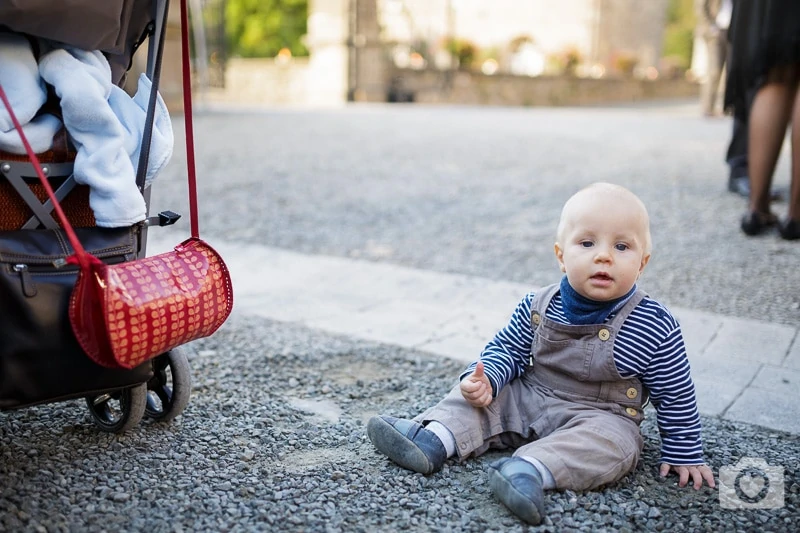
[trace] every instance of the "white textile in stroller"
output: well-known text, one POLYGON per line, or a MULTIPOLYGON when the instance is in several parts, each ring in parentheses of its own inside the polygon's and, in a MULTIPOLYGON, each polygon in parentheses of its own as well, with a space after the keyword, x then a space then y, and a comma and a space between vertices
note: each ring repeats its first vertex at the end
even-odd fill
MULTIPOLYGON (((121 89, 112 83, 109 64, 101 52, 81 50, 56 43, 42 43, 43 48, 51 47, 40 56, 36 72, 28 64, 33 55, 27 57, 18 47, 0 47, 0 81, 12 100, 18 102, 15 111, 22 121, 24 117, 28 119, 23 128, 36 152, 49 150, 54 135, 60 127, 60 121, 51 115, 42 114, 32 119, 41 103, 35 109, 24 96, 31 97, 32 93, 12 95, 20 90, 31 91, 32 86, 44 91, 41 79, 52 85, 60 100, 63 123, 77 150, 74 166, 75 182, 90 186, 90 204, 98 226, 109 227, 127 226, 144 219, 146 215, 145 202, 135 183, 135 172, 138 162, 151 84, 145 75, 140 76, 137 92, 132 99, 121 89), (11 78, 5 74, 8 61, 24 62, 16 67, 17 76, 11 78)), ((167 163, 172 154, 173 140, 171 121, 165 105, 159 94, 157 101, 146 183, 150 182, 167 163)), ((13 153, 25 153, 14 127, 5 129, 10 120, 5 110, 0 110, 0 148, 13 153)), ((42 96, 34 91, 32 102, 38 103, 42 96)))
MULTIPOLYGON (((54 134, 62 125, 56 116, 48 114, 36 115, 47 98, 46 87, 38 72, 38 66, 29 42, 23 35, 0 32, 0 82, 18 119, 23 126, 23 130, 34 151, 38 153, 46 151, 51 147, 54 134)), ((0 149, 17 154, 25 154, 24 148, 5 107, 0 106, 0 149)))

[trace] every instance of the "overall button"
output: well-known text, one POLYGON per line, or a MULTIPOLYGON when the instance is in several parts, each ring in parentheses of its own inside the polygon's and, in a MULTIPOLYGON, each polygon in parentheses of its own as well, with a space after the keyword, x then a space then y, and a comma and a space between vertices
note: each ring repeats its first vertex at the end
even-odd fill
POLYGON ((633 399, 637 397, 638 393, 638 392, 635 388, 631 387, 626 392, 626 394, 628 398, 633 399))
POLYGON ((537 313, 532 315, 532 321, 535 325, 539 325, 540 321, 540 315, 537 313))
POLYGON ((598 338, 599 336, 600 340, 605 341, 609 339, 610 337, 610 333, 608 329, 603 328, 601 329, 600 329, 598 333, 598 338))
POLYGON ((626 408, 626 411, 630 416, 635 417, 638 413, 636 409, 629 407, 630 408, 626 408))

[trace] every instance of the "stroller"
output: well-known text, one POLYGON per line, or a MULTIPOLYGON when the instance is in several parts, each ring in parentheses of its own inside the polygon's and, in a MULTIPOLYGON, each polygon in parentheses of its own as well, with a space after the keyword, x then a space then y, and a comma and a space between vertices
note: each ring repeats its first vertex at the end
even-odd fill
MULTIPOLYGON (((134 427, 144 418, 168 422, 180 414, 188 403, 192 380, 186 352, 179 346, 129 370, 103 367, 90 360, 82 350, 66 320, 69 291, 78 273, 75 267, 54 268, 52 250, 44 251, 43 234, 58 235, 61 227, 51 214, 53 208, 39 180, 29 157, 0 150, 0 411, 84 397, 94 424, 102 431, 119 433, 134 427)), ((0 34, 22 36, 34 42, 40 39, 64 43, 78 49, 100 51, 110 66, 113 84, 121 88, 139 45, 148 40, 146 77, 152 82, 152 93, 157 93, 169 0, 15 0, 0 3, 0 34)), ((73 176, 76 154, 69 132, 61 128, 49 149, 37 154, 43 171, 84 247, 106 263, 122 262, 145 257, 148 226, 170 226, 180 215, 168 211, 149 217, 150 185, 136 179, 145 203, 145 221, 126 227, 99 227, 89 203, 90 186, 77 184, 73 176)), ((153 125, 151 105, 145 125, 142 151, 149 148, 153 125)), ((52 89, 45 105, 53 105, 52 89)))

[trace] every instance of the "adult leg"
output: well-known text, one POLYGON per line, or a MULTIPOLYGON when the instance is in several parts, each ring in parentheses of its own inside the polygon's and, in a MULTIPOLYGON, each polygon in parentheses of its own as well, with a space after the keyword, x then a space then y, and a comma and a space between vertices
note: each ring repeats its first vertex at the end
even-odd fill
POLYGON ((792 87, 784 81, 769 81, 758 90, 751 108, 748 123, 749 134, 748 143, 748 162, 750 177, 750 186, 749 213, 742 221, 742 230, 749 235, 759 234, 765 227, 775 224, 776 220, 770 211, 770 189, 775 168, 785 136, 792 109, 793 97, 792 87))
POLYGON ((701 103, 702 111, 705 116, 714 116, 716 111, 716 102, 723 65, 724 56, 721 47, 721 41, 720 36, 714 36, 705 38, 708 60, 707 62, 708 66, 706 76, 703 84, 701 88, 701 103))
POLYGON ((733 128, 731 140, 726 155, 726 162, 729 167, 729 171, 728 190, 730 191, 749 198, 750 188, 748 173, 747 155, 748 145, 748 135, 747 122, 735 116, 733 118, 733 128))
POLYGON ((792 153, 792 175, 790 191, 789 214, 789 219, 800 221, 800 93, 800 86, 795 92, 794 108, 792 116, 792 135, 791 139, 792 153))
POLYGON ((791 159, 791 181, 789 199, 789 207, 786 221, 781 226, 781 236, 786 239, 793 240, 800 239, 800 86, 795 82, 794 101, 792 116, 791 143, 792 152, 791 159))
MULTIPOLYGON (((741 196, 749 198, 750 188, 747 160, 748 138, 747 121, 734 113, 733 118, 733 126, 731 139, 727 150, 725 159, 729 169, 728 190, 741 196)), ((722 66, 721 71, 730 68, 728 57, 730 50, 727 29, 720 32, 720 47, 719 52, 722 59, 722 66)), ((726 91, 729 76, 727 74, 724 81, 726 91)))

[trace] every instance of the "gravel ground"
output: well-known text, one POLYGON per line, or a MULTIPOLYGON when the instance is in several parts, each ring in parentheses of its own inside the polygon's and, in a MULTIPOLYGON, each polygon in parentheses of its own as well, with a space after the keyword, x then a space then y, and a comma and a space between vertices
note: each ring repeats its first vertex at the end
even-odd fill
POLYGON ((194 343, 189 349, 194 381, 193 396, 184 414, 171 424, 144 424, 121 437, 97 432, 81 400, 0 413, 0 531, 364 531, 742 531, 779 532, 800 530, 800 438, 741 424, 704 418, 707 456, 715 471, 753 454, 786 468, 784 507, 770 510, 721 510, 717 490, 678 488, 674 477, 659 479, 656 467, 659 443, 652 416, 644 422, 645 447, 643 459, 635 472, 617 484, 595 492, 548 492, 544 525, 528 529, 493 498, 486 484, 487 464, 507 452, 494 452, 462 464, 449 462, 442 472, 427 477, 400 469, 374 450, 363 432, 367 418, 378 412, 409 417, 435 402, 450 389, 462 366, 427 354, 335 336, 249 317, 235 316, 215 337, 194 343))

